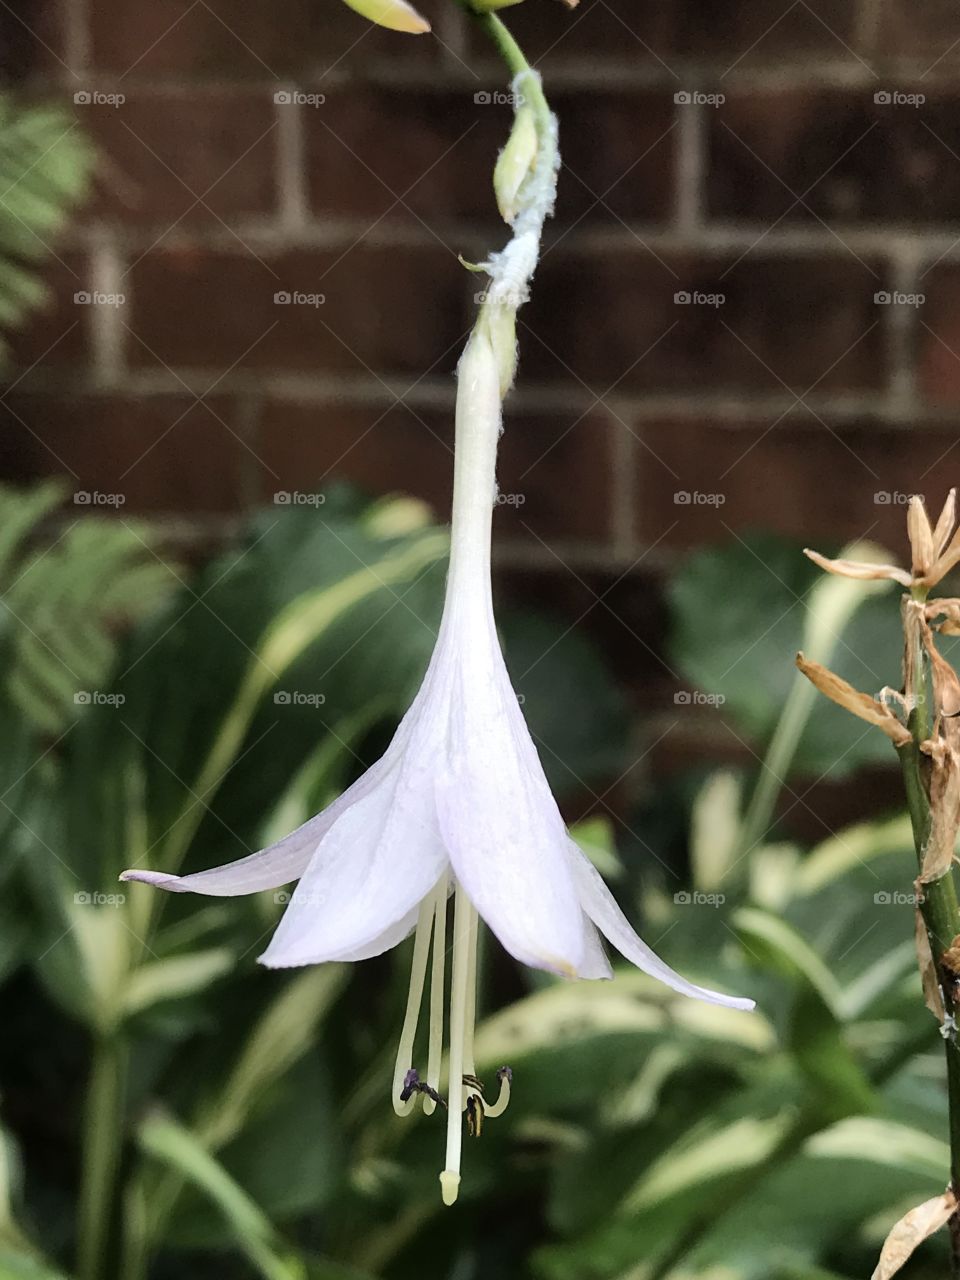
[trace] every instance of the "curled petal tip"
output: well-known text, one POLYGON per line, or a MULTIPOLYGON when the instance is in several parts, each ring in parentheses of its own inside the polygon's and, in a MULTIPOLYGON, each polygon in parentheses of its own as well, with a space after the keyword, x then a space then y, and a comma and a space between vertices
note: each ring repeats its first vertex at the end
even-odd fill
POLYGON ((130 869, 121 873, 119 880, 123 882, 140 882, 175 892, 179 891, 180 877, 157 871, 130 869))
POLYGON ((461 1178, 459 1173, 449 1170, 445 1170, 440 1173, 439 1177, 443 1202, 447 1206, 452 1206, 457 1200, 461 1178))

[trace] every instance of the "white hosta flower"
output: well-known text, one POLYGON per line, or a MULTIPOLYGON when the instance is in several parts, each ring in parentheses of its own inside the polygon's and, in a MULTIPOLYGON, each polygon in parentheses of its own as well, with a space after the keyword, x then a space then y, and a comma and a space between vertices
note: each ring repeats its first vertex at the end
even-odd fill
MULTIPOLYGON (((754 1002, 703 989, 674 972, 635 933, 590 861, 568 835, 507 674, 495 627, 491 596, 490 543, 502 394, 512 379, 515 361, 512 321, 536 264, 542 224, 553 203, 557 167, 556 124, 543 105, 536 166, 522 184, 512 242, 486 266, 492 278, 485 305, 459 365, 451 555, 444 610, 435 648, 424 681, 385 755, 327 809, 272 846, 229 865, 181 877, 150 871, 127 871, 122 877, 178 892, 228 896, 271 889, 300 880, 261 963, 273 967, 360 960, 384 953, 416 929, 411 984, 393 1082, 393 1104, 399 1115, 411 1112, 419 1097, 428 1115, 441 1099, 447 903, 454 896, 449 1024, 447 1156, 440 1178, 444 1202, 451 1205, 458 1196, 463 1112, 471 1133, 505 1109, 510 1095, 511 1070, 502 1067, 497 1101, 485 1101, 473 1058, 478 917, 482 918, 507 951, 522 963, 573 978, 612 978, 599 934, 638 967, 685 995, 743 1010, 754 1002), (413 1051, 428 966, 431 972, 429 1042, 425 1080, 414 1068, 413 1051)), ((539 93, 539 79, 530 71, 513 83, 518 96, 539 93)))
POLYGON ((475 1006, 478 915, 517 961, 569 977, 608 978, 612 976, 597 930, 627 959, 684 995, 740 1009, 751 1009, 754 1002, 700 988, 673 971, 635 933, 590 861, 567 834, 505 668, 493 617, 489 561, 494 468, 500 409, 498 368, 491 346, 483 334, 472 337, 460 368, 453 534, 446 602, 434 653, 420 689, 384 756, 327 809, 269 848, 222 867, 181 877, 131 870, 123 876, 173 891, 222 896, 252 893, 300 880, 261 963, 277 967, 366 959, 388 950, 417 928, 409 1002, 393 1084, 393 1105, 403 1115, 422 1091, 425 1109, 432 1112, 440 1083, 447 899, 454 892, 453 965, 450 1012, 448 1137, 446 1167, 441 1177, 444 1200, 452 1204, 458 1189, 463 1108, 472 1129, 503 1109, 509 1096, 509 1072, 502 1073, 499 1101, 486 1105, 476 1081, 472 1045, 475 1006), (424 1089, 413 1069, 412 1053, 433 934, 429 1055, 424 1089))

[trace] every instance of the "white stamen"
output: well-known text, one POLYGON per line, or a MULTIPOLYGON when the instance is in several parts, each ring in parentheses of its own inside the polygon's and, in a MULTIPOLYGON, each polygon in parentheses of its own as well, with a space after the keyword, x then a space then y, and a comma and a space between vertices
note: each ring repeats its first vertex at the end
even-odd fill
POLYGON ((412 1096, 405 1101, 400 1100, 406 1074, 412 1066, 414 1044, 419 1020, 433 923, 435 897, 433 891, 421 902, 416 931, 409 989, 404 1019, 395 1067, 392 1092, 393 1107, 398 1116, 406 1116, 412 1111, 416 1103, 416 1095, 412 1096))
POLYGON ((462 1112, 466 1102, 462 1081, 464 1072, 466 1023, 469 999, 468 991, 471 966, 471 938, 475 942, 475 925, 476 913, 465 893, 458 888, 455 894, 453 958, 450 1004, 450 1037, 446 1167, 440 1175, 443 1203, 449 1206, 455 1203, 459 1191, 462 1138, 462 1112))
POLYGON ((496 1118, 504 1113, 510 1101, 511 1085, 509 1075, 505 1074, 500 1077, 500 1088, 496 1102, 485 1106, 485 1115, 487 1119, 496 1118))
MULTIPOLYGON (((467 998, 465 1016, 464 1041, 464 1074, 476 1076, 474 1044, 477 992, 478 919, 477 911, 471 909, 470 936, 468 945, 469 967, 467 978, 467 998)), ((466 1106, 466 1092, 463 1105, 466 1106)))
MULTIPOLYGON (((433 947, 430 998, 430 1016, 427 1079, 428 1086, 435 1091, 439 1090, 443 1043, 444 1017, 444 991, 448 878, 445 873, 441 878, 435 891, 434 906, 433 947)), ((423 1098, 423 1111, 428 1115, 433 1113, 437 1105, 433 1098, 424 1093, 423 1098)))

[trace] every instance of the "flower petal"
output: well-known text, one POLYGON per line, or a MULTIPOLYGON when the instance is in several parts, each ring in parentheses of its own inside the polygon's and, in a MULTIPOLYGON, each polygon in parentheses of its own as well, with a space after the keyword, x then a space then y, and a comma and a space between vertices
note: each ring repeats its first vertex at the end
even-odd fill
POLYGON ((130 869, 120 875, 121 881, 140 881, 165 890, 180 893, 192 892, 210 896, 240 896, 282 886, 303 875, 320 841, 342 813, 375 786, 388 762, 390 751, 323 811, 271 846, 231 863, 182 877, 158 871, 130 869))
POLYGON ((258 959, 269 967, 286 967, 375 954, 374 946, 386 934, 393 938, 400 923, 434 886, 447 865, 446 852, 438 834, 427 767, 433 767, 415 749, 380 779, 377 786, 343 811, 320 842, 265 953, 258 959))
POLYGON ((677 992, 712 1003, 743 1010, 753 1009, 756 1003, 749 999, 733 997, 702 988, 690 982, 674 971, 641 940, 629 923, 596 869, 575 843, 571 840, 568 845, 571 862, 584 910, 614 947, 627 959, 643 971, 658 979, 677 992))
POLYGON ((416 928, 419 915, 419 902, 406 915, 369 941, 359 946, 339 953, 330 959, 346 962, 354 962, 369 959, 382 954, 403 942, 416 928))
POLYGON ((475 626, 457 627, 457 642, 447 650, 456 674, 450 706, 446 765, 437 781, 436 796, 440 827, 456 876, 478 912, 509 953, 527 965, 574 977, 584 964, 586 947, 581 910, 565 853, 568 837, 507 675, 492 624, 474 616, 475 626))
POLYGON ((596 927, 584 912, 583 920, 585 939, 585 956, 576 976, 581 979, 608 980, 613 978, 613 971, 608 958, 604 950, 602 941, 596 927))

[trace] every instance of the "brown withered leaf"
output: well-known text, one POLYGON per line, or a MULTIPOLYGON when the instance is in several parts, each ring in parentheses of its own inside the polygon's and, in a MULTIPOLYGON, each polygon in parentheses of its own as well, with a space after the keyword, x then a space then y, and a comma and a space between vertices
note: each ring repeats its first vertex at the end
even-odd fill
POLYGON ((934 623, 933 629, 938 633, 948 635, 955 635, 960 634, 960 599, 952 598, 942 598, 929 601, 924 607, 924 615, 928 623, 934 623), (943 622, 936 623, 935 619, 943 617, 943 622))
POLYGON ((867 694, 854 689, 850 684, 821 664, 805 658, 802 653, 797 653, 796 666, 823 694, 859 718, 878 727, 899 747, 911 742, 911 732, 902 724, 885 704, 867 694))
POLYGON ((828 572, 856 579, 869 580, 885 579, 894 580, 907 587, 911 586, 912 578, 910 573, 896 565, 838 559, 830 559, 806 547, 803 552, 809 559, 828 572))
POLYGON ((933 533, 936 554, 939 558, 947 547, 956 522, 956 488, 951 488, 945 501, 933 533))
POLYGON ((910 1258, 920 1244, 943 1227, 957 1208, 957 1202, 953 1192, 949 1188, 943 1194, 918 1205, 897 1222, 888 1235, 882 1248, 879 1261, 870 1280, 890 1280, 910 1258))
MULTIPOLYGON (((930 629, 925 620, 922 624, 923 642, 931 663, 934 688, 936 714, 949 720, 960 715, 960 679, 951 665, 942 657, 937 648, 930 629)), ((945 735, 949 737, 951 726, 948 724, 944 726, 945 735)), ((952 727, 960 731, 960 724, 952 727)))
POLYGON ((960 753, 953 744, 942 740, 934 742, 928 741, 922 744, 922 749, 931 757, 930 792, 930 808, 931 824, 930 835, 924 848, 920 879, 924 883, 930 883, 941 878, 951 868, 960 824, 960 753))
POLYGON ((922 497, 914 495, 909 502, 907 516, 907 528, 912 557, 913 576, 920 579, 931 572, 935 559, 934 536, 922 497))
POLYGON ((915 910, 915 945, 925 1005, 934 1015, 940 1025, 944 1024, 945 1010, 939 981, 926 927, 921 911, 918 906, 915 910))

